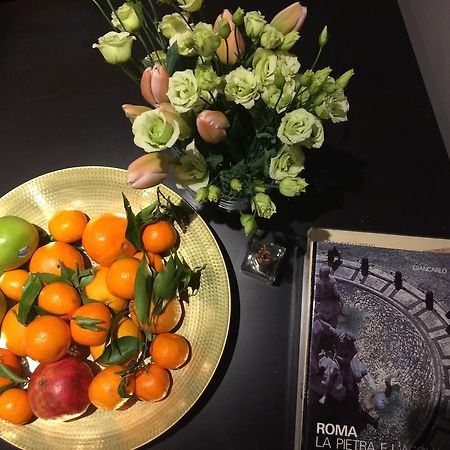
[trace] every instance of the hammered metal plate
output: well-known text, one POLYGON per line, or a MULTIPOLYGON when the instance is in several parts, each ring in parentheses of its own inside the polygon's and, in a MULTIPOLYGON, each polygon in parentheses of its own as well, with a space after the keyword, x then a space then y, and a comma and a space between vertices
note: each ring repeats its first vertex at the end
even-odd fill
MULTIPOLYGON (((206 224, 193 210, 193 217, 186 233, 180 233, 180 253, 191 267, 207 265, 202 274, 201 286, 198 294, 190 299, 182 327, 177 332, 187 338, 191 345, 192 353, 190 362, 181 369, 171 371, 173 378, 172 390, 166 399, 158 403, 138 402, 126 410, 109 412, 97 411, 87 416, 68 422, 55 422, 38 419, 25 426, 15 426, 0 420, 0 437, 22 449, 121 449, 127 450, 138 447, 153 440, 174 425, 195 403, 207 386, 215 371, 222 355, 229 328, 231 302, 229 281, 225 264, 218 245, 206 224)), ((134 190, 126 185, 126 172, 122 169, 89 166, 64 169, 43 175, 20 185, 0 199, 0 217, 6 215, 18 215, 46 229, 47 221, 57 209, 74 208, 82 210, 92 218, 102 212, 123 212, 121 193, 126 194, 135 213, 156 199, 156 189, 134 190)), ((161 191, 177 204, 183 201, 181 197, 163 185, 161 191)))

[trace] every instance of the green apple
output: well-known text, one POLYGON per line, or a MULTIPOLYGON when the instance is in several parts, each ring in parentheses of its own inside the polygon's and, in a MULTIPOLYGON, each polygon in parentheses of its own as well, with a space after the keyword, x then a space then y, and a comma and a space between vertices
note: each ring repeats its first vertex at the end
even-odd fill
POLYGON ((11 270, 19 267, 28 261, 38 246, 39 238, 38 232, 34 226, 24 219, 16 216, 5 216, 0 218, 0 271, 11 270))

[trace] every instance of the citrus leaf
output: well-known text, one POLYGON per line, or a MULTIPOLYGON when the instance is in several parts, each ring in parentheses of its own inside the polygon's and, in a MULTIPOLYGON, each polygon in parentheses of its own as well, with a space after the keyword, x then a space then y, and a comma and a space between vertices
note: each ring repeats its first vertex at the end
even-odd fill
POLYGON ((149 304, 149 298, 152 291, 153 283, 153 275, 151 270, 148 264, 147 265, 146 257, 143 257, 137 270, 134 288, 134 301, 136 309, 136 315, 139 322, 144 323, 146 322, 148 312, 149 304))
POLYGON ((103 353, 96 361, 101 364, 121 364, 138 353, 144 345, 144 341, 133 336, 123 336, 116 341, 112 343, 107 345, 103 353))
POLYGON ((141 225, 135 214, 133 212, 130 204, 126 196, 122 193, 124 207, 126 212, 127 220, 127 226, 125 236, 138 250, 143 251, 143 247, 140 238, 140 227, 141 225))
POLYGON ((56 282, 63 282, 68 284, 72 284, 67 280, 62 278, 61 276, 50 273, 35 273, 37 274, 33 274, 43 283, 46 284, 50 284, 56 282))
POLYGON ((61 276, 61 278, 70 282, 76 271, 73 270, 69 268, 62 262, 60 262, 61 276))
POLYGON ((126 390, 125 390, 128 384, 128 380, 127 376, 124 376, 119 384, 118 388, 118 392, 121 398, 128 398, 132 397, 132 392, 131 394, 126 392, 126 390))
POLYGON ((101 327, 97 324, 104 323, 104 321, 100 319, 96 319, 87 317, 79 316, 73 316, 72 319, 76 321, 76 322, 81 328, 86 329, 92 331, 107 331, 107 328, 101 327))
POLYGON ((157 200, 151 204, 140 211, 136 216, 137 219, 141 226, 155 221, 154 214, 158 204, 157 200))
POLYGON ((23 378, 19 376, 6 365, 4 364, 0 364, 0 376, 4 377, 8 379, 14 383, 27 383, 28 379, 23 378))
POLYGON ((19 304, 17 318, 20 323, 27 326, 27 321, 30 309, 39 293, 42 288, 42 284, 38 277, 34 274, 30 273, 27 279, 24 284, 21 298, 19 304))
POLYGON ((153 295, 154 303, 160 299, 167 299, 171 298, 175 295, 177 288, 178 284, 177 275, 177 268, 175 259, 172 255, 167 261, 165 266, 163 270, 156 275, 153 286, 153 295))

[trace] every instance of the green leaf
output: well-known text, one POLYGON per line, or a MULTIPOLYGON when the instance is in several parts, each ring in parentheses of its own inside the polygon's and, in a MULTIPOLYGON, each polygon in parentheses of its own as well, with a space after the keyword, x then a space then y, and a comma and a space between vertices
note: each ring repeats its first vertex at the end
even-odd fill
POLYGON ((167 261, 165 266, 163 270, 156 275, 153 286, 153 295, 154 303, 160 299, 171 299, 176 293, 177 288, 178 284, 177 273, 177 266, 175 258, 172 255, 167 261))
POLYGON ((148 264, 145 255, 141 261, 137 271, 136 276, 134 288, 134 301, 136 309, 136 314, 137 318, 140 323, 145 323, 147 319, 148 313, 150 293, 151 293, 153 284, 153 275, 151 270, 148 264))
POLYGON ((29 379, 23 378, 18 375, 13 371, 6 365, 1 363, 0 366, 0 376, 4 377, 8 379, 14 383, 27 383, 29 379))
POLYGON ((133 336, 124 336, 113 342, 107 345, 104 351, 101 356, 96 361, 101 364, 121 364, 138 353, 142 349, 144 345, 144 341, 133 336))
POLYGON ((73 316, 72 319, 76 321, 76 322, 81 328, 86 329, 92 331, 106 331, 109 329, 102 327, 98 326, 99 324, 104 323, 104 321, 100 319, 95 319, 87 317, 79 316, 73 316))
POLYGON ((23 290, 20 302, 19 301, 18 316, 17 314, 18 321, 24 325, 27 325, 27 321, 30 310, 34 302, 42 288, 42 284, 38 277, 34 274, 30 273, 25 283, 24 282, 23 290))
POLYGON ((61 274, 61 278, 64 280, 71 281, 76 271, 73 270, 64 265, 65 264, 61 262, 60 264, 61 274))
POLYGON ((63 282, 68 284, 72 284, 67 279, 63 279, 61 276, 50 273, 35 273, 34 275, 44 284, 50 284, 54 282, 63 282))
POLYGON ((127 218, 127 227, 125 235, 126 237, 138 250, 143 251, 143 247, 140 238, 140 230, 141 224, 136 216, 133 212, 130 204, 126 196, 122 193, 124 207, 126 212, 127 218))
POLYGON ((187 57, 179 54, 178 49, 178 45, 176 41, 168 50, 166 56, 166 69, 171 77, 176 71, 182 71, 188 69, 195 69, 196 63, 196 57, 187 57))
POLYGON ((136 216, 137 219, 141 226, 154 221, 154 214, 158 204, 157 200, 151 204, 140 211, 136 216))
POLYGON ((118 388, 118 392, 121 398, 131 398, 132 396, 132 392, 131 394, 126 392, 126 388, 128 384, 128 377, 126 376, 124 376, 119 384, 118 388))
POLYGON ((210 154, 206 159, 206 160, 211 168, 212 170, 216 170, 219 165, 223 162, 223 158, 224 159, 222 154, 210 154))

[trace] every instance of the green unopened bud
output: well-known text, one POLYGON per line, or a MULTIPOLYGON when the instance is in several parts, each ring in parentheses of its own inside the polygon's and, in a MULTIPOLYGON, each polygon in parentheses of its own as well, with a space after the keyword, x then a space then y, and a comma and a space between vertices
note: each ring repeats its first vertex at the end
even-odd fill
POLYGON ((350 69, 343 74, 336 80, 336 84, 343 89, 347 86, 351 78, 354 74, 354 70, 352 69, 350 69))
POLYGON ((253 189, 255 193, 264 193, 265 191, 265 186, 263 182, 258 180, 256 181, 255 182, 254 189, 253 189))
POLYGON ((255 219, 253 215, 251 214, 241 214, 240 218, 240 222, 243 228, 246 235, 248 236, 253 233, 257 230, 257 224, 255 219))
POLYGON ((314 98, 314 105, 316 106, 320 105, 326 100, 327 96, 325 93, 321 93, 321 94, 314 98))
POLYGON ((324 47, 327 43, 328 41, 328 31, 327 26, 325 26, 322 31, 319 37, 319 43, 320 47, 324 47))
POLYGON ((212 184, 209 188, 208 196, 207 196, 209 201, 216 202, 218 201, 221 193, 219 188, 217 186, 213 185, 212 184))
POLYGON ((245 14, 245 12, 240 6, 235 12, 232 17, 233 23, 238 26, 242 25, 245 14))
POLYGON ((199 203, 203 200, 207 198, 209 193, 209 188, 207 187, 201 187, 197 192, 195 199, 196 202, 199 203))
POLYGON ((236 178, 235 178, 230 181, 230 185, 231 189, 236 190, 234 191, 240 192, 242 189, 242 184, 240 180, 236 178))
POLYGON ((274 75, 274 83, 276 87, 280 90, 282 90, 286 82, 286 80, 284 76, 283 76, 281 72, 277 71, 274 75))
POLYGON ((231 32, 231 28, 229 23, 228 22, 225 18, 222 18, 219 23, 218 28, 218 33, 222 39, 227 39, 229 36, 231 32))
POLYGON ((314 77, 314 73, 310 70, 307 70, 305 73, 301 74, 298 81, 300 86, 310 87, 308 86, 310 86, 312 82, 314 77))

